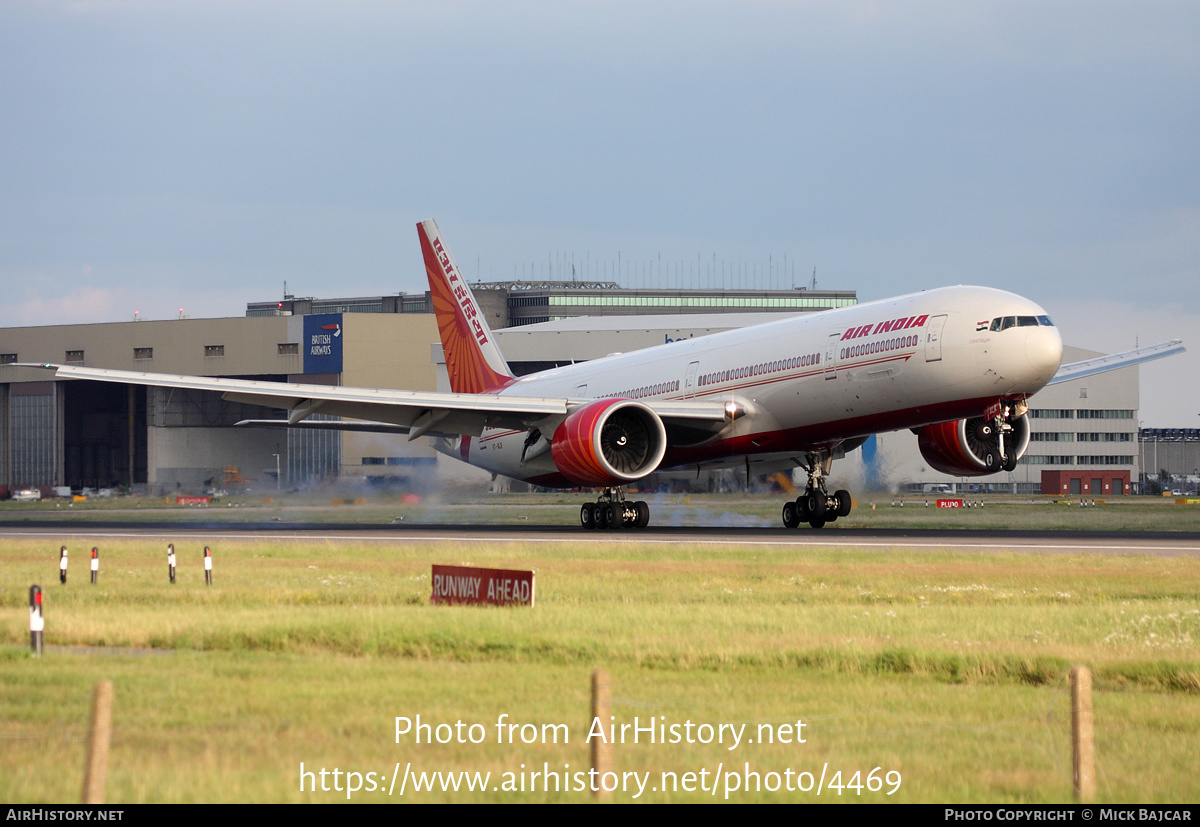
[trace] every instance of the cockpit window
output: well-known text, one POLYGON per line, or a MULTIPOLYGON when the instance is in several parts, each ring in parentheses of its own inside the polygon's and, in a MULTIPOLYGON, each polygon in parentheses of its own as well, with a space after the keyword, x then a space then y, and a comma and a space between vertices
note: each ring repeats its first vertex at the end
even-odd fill
POLYGON ((1011 316, 997 317, 992 320, 989 327, 990 331, 994 332, 1007 329, 1012 327, 1039 326, 1054 327, 1053 323, 1049 317, 1045 315, 1037 316, 1011 316))

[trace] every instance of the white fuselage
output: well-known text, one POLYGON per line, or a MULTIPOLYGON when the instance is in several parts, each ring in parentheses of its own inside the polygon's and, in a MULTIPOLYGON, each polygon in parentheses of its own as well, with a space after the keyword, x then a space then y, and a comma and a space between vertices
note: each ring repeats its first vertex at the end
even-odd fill
MULTIPOLYGON (((693 446, 669 445, 662 467, 725 462, 748 455, 787 454, 834 446, 854 437, 980 415, 997 400, 1025 398, 1042 388, 1058 371, 1062 353, 1061 337, 1038 305, 1022 297, 990 288, 962 286, 939 289, 825 312, 804 314, 765 324, 611 356, 524 377, 503 388, 498 394, 531 397, 562 397, 579 401, 607 398, 638 399, 718 399, 738 404, 746 415, 730 423, 716 438, 693 446), (1023 325, 992 331, 993 319, 1019 317, 1023 325)), ((526 432, 489 428, 480 437, 441 442, 439 449, 493 472, 516 478, 554 484, 555 469, 548 453, 521 466, 526 432)))

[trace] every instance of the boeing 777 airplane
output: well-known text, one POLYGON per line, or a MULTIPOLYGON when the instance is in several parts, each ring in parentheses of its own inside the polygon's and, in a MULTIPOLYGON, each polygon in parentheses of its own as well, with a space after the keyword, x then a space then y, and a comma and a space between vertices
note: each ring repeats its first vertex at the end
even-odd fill
POLYGON ((60 377, 219 391, 229 400, 286 409, 286 420, 247 420, 244 425, 365 430, 430 437, 440 452, 495 473, 549 487, 601 489, 597 500, 583 504, 579 519, 584 528, 646 527, 651 515, 646 502, 627 500, 623 487, 663 468, 741 466, 766 471, 800 465, 809 475, 804 493, 783 505, 782 520, 789 529, 805 522, 816 529, 851 512, 852 500, 848 491, 826 489, 832 461, 878 432, 912 429, 928 464, 955 476, 980 476, 1013 469, 1030 442, 1027 399, 1047 385, 1182 352, 1180 340, 1061 367, 1062 338, 1045 310, 1022 296, 986 287, 950 287, 765 323, 518 377, 511 372, 434 220, 417 225, 452 393, 326 386, 142 373, 48 364, 60 377), (353 421, 311 421, 317 411, 353 421))

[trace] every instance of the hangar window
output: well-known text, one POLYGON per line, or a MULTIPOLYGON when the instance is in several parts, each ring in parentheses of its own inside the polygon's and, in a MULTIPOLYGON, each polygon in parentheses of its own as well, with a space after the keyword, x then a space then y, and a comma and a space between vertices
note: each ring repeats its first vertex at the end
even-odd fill
POLYGON ((1073 419, 1075 413, 1073 409, 1030 409, 1029 414, 1033 419, 1044 418, 1060 418, 1073 419))
POLYGON ((205 345, 204 352, 205 357, 224 357, 224 345, 205 345))
POLYGON ((1075 465, 1075 457, 1070 455, 1033 455, 1027 454, 1019 460, 1019 464, 1034 465, 1075 465))
POLYGON ((69 350, 65 352, 65 361, 70 362, 80 362, 84 361, 84 350, 69 350))
POLYGON ((147 347, 141 348, 134 348, 134 360, 147 360, 153 358, 153 348, 147 347))
POLYGON ((1111 409, 1105 410, 1094 410, 1080 409, 1077 413, 1077 418, 1082 419, 1133 419, 1134 410, 1115 410, 1111 409))
POLYGON ((278 343, 278 355, 298 355, 299 351, 299 347, 298 343, 278 343))
POLYGON ((1041 441, 1058 442, 1070 442, 1075 441, 1075 434, 1070 432, 1033 432, 1030 436, 1031 441, 1037 442, 1041 441))
POLYGON ((18 360, 18 354, 14 353, 5 353, 0 355, 0 364, 15 364, 18 360))

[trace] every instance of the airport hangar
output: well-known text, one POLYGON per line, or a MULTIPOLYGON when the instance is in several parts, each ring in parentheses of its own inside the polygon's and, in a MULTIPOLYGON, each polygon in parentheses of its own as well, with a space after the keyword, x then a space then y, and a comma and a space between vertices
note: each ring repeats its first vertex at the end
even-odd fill
MULTIPOLYGON (((18 362, 54 362, 124 370, 416 390, 449 390, 429 293, 338 299, 295 298, 249 304, 244 317, 0 328, 0 497, 24 487, 116 488, 157 495, 246 487, 259 492, 331 482, 420 490, 429 484, 431 470, 452 481, 484 480, 483 472, 437 455, 423 441, 370 433, 234 427, 242 419, 282 419, 282 411, 222 401, 218 393, 92 382, 52 380, 44 371, 14 366, 18 362)), ((511 282, 473 284, 477 299, 515 373, 521 374, 767 321, 786 315, 854 305, 854 291, 780 290, 626 290, 613 283, 563 282, 511 282)), ((1140 472, 1137 444, 1138 375, 1136 367, 1047 388, 1031 401, 1032 445, 1015 472, 984 482, 982 490, 1103 496, 1129 493, 1140 472)), ((978 481, 947 477, 926 466, 910 433, 883 434, 834 467, 869 488, 919 491, 946 484, 957 490, 980 490, 978 481)), ((702 487, 742 487, 744 474, 695 475, 672 475, 702 487)), ((1098 354, 1066 348, 1066 362, 1098 354)))

